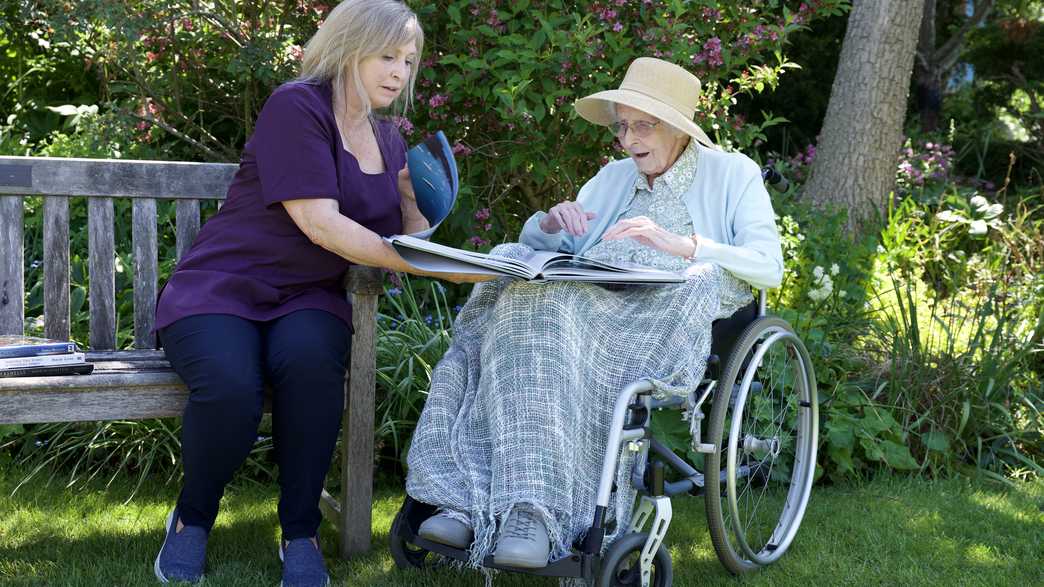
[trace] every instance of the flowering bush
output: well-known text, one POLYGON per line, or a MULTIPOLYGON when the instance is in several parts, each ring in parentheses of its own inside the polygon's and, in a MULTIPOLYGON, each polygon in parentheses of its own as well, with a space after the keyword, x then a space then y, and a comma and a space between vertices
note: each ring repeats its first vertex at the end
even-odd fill
MULTIPOLYGON (((512 238, 521 221, 533 211, 574 196, 580 185, 616 153, 609 133, 576 117, 570 103, 586 94, 617 87, 629 62, 640 56, 656 56, 681 64, 700 77, 703 84, 698 121, 721 145, 748 148, 766 126, 780 121, 770 117, 755 124, 729 115, 738 97, 774 87, 789 64, 783 52, 787 37, 816 19, 840 12, 848 3, 835 0, 750 6, 715 1, 607 0, 574 3, 478 2, 459 0, 440 6, 417 6, 429 38, 434 40, 419 78, 418 108, 412 120, 415 137, 443 127, 460 146, 466 197, 475 209, 491 209, 491 224, 502 238, 512 238)), ((474 247, 493 240, 475 231, 466 215, 458 215, 456 227, 474 247)))
POLYGON ((955 153, 950 145, 931 141, 920 141, 916 151, 912 139, 907 139, 900 153, 900 160, 897 171, 897 195, 901 196, 912 195, 918 195, 924 201, 925 191, 932 192, 931 188, 945 186, 951 177, 952 160, 955 153))
MULTIPOLYGON (((704 81, 698 122, 722 145, 746 149, 776 117, 751 122, 729 114, 739 98, 777 86, 782 71, 793 66, 783 53, 788 37, 816 20, 845 10, 848 0, 789 1, 746 4, 708 0, 601 0, 570 3, 554 0, 544 2, 454 0, 437 3, 410 2, 420 16, 428 41, 420 72, 415 112, 396 122, 411 143, 440 128, 450 136, 462 168, 462 207, 443 229, 449 241, 483 248, 515 233, 522 218, 561 199, 573 197, 581 184, 614 154, 610 134, 577 118, 570 104, 583 95, 617 86, 632 59, 650 54, 685 66, 704 81), (471 215, 487 208, 490 216, 477 224, 471 215)), ((70 13, 65 0, 45 0, 23 10, 26 23, 51 45, 81 56, 85 67, 99 77, 104 109, 125 116, 133 139, 151 145, 171 158, 236 161, 258 110, 274 86, 295 76, 303 45, 334 3, 270 2, 204 3, 187 0, 113 2, 86 0, 70 13)))

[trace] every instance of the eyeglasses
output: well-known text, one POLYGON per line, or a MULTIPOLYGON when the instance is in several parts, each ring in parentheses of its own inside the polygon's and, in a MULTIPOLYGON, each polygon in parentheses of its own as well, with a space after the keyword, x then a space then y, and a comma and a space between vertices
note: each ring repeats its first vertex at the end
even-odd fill
POLYGON ((629 124, 626 122, 618 121, 608 125, 614 135, 622 140, 629 129, 636 137, 643 138, 649 135, 652 131, 661 121, 652 122, 639 120, 629 124))

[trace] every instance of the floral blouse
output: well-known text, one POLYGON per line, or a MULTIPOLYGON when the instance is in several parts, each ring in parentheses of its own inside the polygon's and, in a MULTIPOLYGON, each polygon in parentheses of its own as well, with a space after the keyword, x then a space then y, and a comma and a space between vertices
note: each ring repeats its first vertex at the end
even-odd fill
MULTIPOLYGON (((693 225, 683 197, 692 184, 696 174, 698 150, 693 139, 689 144, 675 163, 650 186, 644 174, 639 173, 630 202, 619 218, 624 219, 646 216, 667 231, 686 236, 693 233, 693 225)), ((672 271, 683 271, 690 263, 683 258, 643 245, 632 239, 600 241, 585 252, 583 256, 611 263, 632 263, 672 271)))

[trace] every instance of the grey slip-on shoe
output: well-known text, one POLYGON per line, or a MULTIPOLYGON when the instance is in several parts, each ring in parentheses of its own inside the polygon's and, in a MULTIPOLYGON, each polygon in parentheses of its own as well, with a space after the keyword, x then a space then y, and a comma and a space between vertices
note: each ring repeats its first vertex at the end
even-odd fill
POLYGON ((529 507, 521 505, 515 507, 502 526, 494 555, 494 563, 498 565, 525 568, 541 568, 547 566, 550 553, 550 538, 541 516, 529 507))
POLYGON ((467 548, 473 540, 473 531, 471 527, 446 513, 439 513, 425 520, 418 529, 418 535, 431 541, 462 549, 467 548))

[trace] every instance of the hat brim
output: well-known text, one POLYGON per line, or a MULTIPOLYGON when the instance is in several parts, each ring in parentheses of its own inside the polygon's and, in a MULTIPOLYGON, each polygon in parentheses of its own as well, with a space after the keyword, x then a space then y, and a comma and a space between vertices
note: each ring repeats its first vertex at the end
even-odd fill
POLYGON ((656 99, 635 91, 618 89, 599 92, 577 100, 574 104, 574 108, 581 117, 595 125, 608 126, 615 122, 611 108, 612 104, 620 104, 634 108, 653 116, 692 137, 705 146, 714 149, 718 148, 698 125, 673 108, 656 99))

